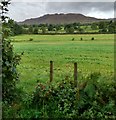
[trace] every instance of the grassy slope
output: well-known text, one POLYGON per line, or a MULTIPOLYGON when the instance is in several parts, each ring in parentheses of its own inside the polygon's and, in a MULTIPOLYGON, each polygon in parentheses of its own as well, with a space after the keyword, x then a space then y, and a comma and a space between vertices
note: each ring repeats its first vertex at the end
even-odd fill
POLYGON ((100 71, 103 75, 110 76, 114 75, 113 74, 114 58, 113 60, 114 54, 114 50, 113 52, 114 46, 114 36, 112 35, 101 34, 99 35, 22 35, 13 37, 14 41, 13 43, 15 47, 15 52, 20 53, 24 51, 24 55, 22 57, 21 63, 19 67, 18 67, 20 74, 20 79, 21 81, 19 85, 23 87, 26 91, 33 91, 37 81, 38 80, 45 82, 45 81, 49 81, 49 61, 52 60, 54 61, 54 81, 59 81, 57 80, 65 79, 66 76, 73 78, 73 64, 74 62, 78 62, 78 71, 83 73, 84 77, 85 76, 89 73, 96 71, 100 71), (93 36, 95 39, 93 42, 91 39, 93 36), (33 38, 33 41, 29 41, 30 38, 33 38), (80 41, 81 36, 83 39, 83 41, 80 41), (71 38, 75 38, 74 42, 71 38))

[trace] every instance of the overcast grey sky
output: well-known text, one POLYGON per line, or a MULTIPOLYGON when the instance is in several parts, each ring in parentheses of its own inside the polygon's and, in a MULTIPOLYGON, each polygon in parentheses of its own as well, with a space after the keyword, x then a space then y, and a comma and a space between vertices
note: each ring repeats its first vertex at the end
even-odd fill
MULTIPOLYGON (((55 0, 44 0, 44 2, 41 1, 43 0, 36 1, 38 0, 32 0, 27 2, 27 0, 20 0, 20 3, 19 0, 12 0, 12 1, 9 7, 9 16, 16 21, 22 21, 26 19, 38 17, 42 16, 46 14, 63 13, 81 13, 88 16, 100 18, 113 18, 114 16, 114 4, 113 0, 107 0, 99 2, 95 2, 95 0, 92 1, 94 2, 84 2, 88 0, 84 0, 80 2, 78 1, 80 0, 62 0, 64 2, 61 2, 61 0, 56 0, 54 3, 55 0)), ((98 1, 100 0, 96 0, 98 1)))

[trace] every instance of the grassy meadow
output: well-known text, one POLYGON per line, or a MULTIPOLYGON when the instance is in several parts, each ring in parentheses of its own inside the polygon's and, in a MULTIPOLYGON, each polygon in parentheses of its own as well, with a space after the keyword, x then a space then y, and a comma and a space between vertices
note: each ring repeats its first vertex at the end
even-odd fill
POLYGON ((22 56, 21 63, 18 67, 18 68, 20 75, 20 82, 18 86, 22 87, 24 91, 32 92, 37 84, 38 80, 44 82, 49 81, 49 63, 51 59, 54 63, 54 80, 53 82, 62 80, 67 78, 73 79, 73 76, 74 62, 78 62, 78 81, 80 77, 85 76, 85 77, 89 74, 93 72, 100 72, 103 76, 107 76, 107 78, 113 77, 114 71, 114 35, 112 34, 77 34, 73 35, 21 35, 13 37, 12 38, 12 43, 14 47, 15 52, 21 54, 19 53, 25 52, 22 56), (94 37, 94 40, 91 40, 92 37, 94 37))

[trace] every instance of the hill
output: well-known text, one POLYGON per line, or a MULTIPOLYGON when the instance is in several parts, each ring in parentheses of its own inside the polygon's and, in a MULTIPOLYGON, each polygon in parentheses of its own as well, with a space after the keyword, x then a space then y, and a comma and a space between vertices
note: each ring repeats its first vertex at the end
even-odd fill
POLYGON ((97 21, 106 20, 104 19, 98 19, 93 17, 89 17, 81 14, 67 13, 69 14, 47 14, 43 16, 36 18, 26 19, 25 21, 19 22, 17 23, 21 24, 25 24, 29 25, 36 24, 67 24, 76 22, 77 24, 77 22, 84 23, 99 22, 97 21))

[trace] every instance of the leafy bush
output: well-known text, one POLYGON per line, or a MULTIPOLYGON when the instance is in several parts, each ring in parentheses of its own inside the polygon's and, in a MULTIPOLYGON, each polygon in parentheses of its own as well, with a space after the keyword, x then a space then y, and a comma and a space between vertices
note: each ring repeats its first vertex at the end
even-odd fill
POLYGON ((50 84, 46 84, 38 83, 38 84, 33 95, 32 104, 33 107, 41 111, 40 117, 57 118, 65 118, 76 118, 83 119, 81 118, 94 119, 101 119, 108 118, 108 119, 116 117, 116 113, 115 108, 116 107, 115 102, 116 91, 115 86, 114 84, 109 84, 100 82, 101 77, 100 73, 93 73, 87 77, 83 82, 79 84, 78 88, 76 88, 74 87, 74 83, 70 80, 68 81, 64 80, 60 83, 58 83, 55 85, 50 84), (106 86, 108 85, 109 87, 106 86))
MULTIPOLYGON (((9 38, 11 30, 10 29, 8 25, 8 23, 6 19, 7 17, 6 18, 3 14, 2 19, 2 91, 3 101, 11 102, 15 97, 16 94, 15 90, 16 92, 16 83, 18 80, 18 73, 16 68, 19 63, 21 57, 19 56, 21 55, 16 55, 13 50, 13 45, 11 44, 11 40, 9 38)), ((2 4, 2 13, 6 13, 8 4, 10 4, 9 1, 4 1, 0 4, 2 4)))
MULTIPOLYGON (((115 94, 116 92, 115 86, 111 84, 103 83, 99 80, 101 80, 101 75, 98 73, 92 73, 91 75, 87 77, 87 81, 81 85, 80 86, 79 91, 79 95, 78 106, 77 104, 78 108, 78 113, 81 119, 81 117, 82 117, 90 119, 90 118, 93 119, 97 119, 95 118, 99 119, 110 118, 108 119, 116 117, 116 113, 115 108, 116 107, 115 102, 115 97, 116 96, 112 97, 112 93, 113 95, 115 90, 115 94), (111 90, 112 88, 112 92, 111 90)), ((103 79, 102 80, 103 82, 103 79)))
POLYGON ((81 79, 78 84, 78 88, 74 87, 74 84, 72 80, 68 80, 66 79, 60 82, 55 84, 51 83, 41 83, 39 82, 35 89, 35 90, 32 95, 25 93, 24 94, 18 93, 21 95, 26 97, 19 97, 22 98, 20 102, 13 104, 10 106, 5 105, 3 112, 4 118, 25 118, 29 119, 36 118, 42 118, 40 119, 51 118, 58 119, 65 118, 69 118, 74 119, 72 118, 79 119, 96 119, 100 120, 109 119, 116 119, 116 109, 115 111, 116 105, 116 86, 115 81, 111 80, 110 79, 110 83, 105 81, 108 79, 104 77, 99 73, 92 73, 85 78, 84 76, 82 81, 81 79))
POLYGON ((36 108, 41 109, 39 108, 44 109, 48 110, 47 111, 47 115, 49 115, 49 117, 54 117, 54 114, 58 116, 59 118, 58 114, 60 114, 61 117, 64 117, 66 113, 67 115, 71 113, 72 113, 74 107, 74 103, 76 99, 75 100, 76 89, 74 89, 74 85, 71 81, 68 85, 68 82, 66 81, 61 81, 63 82, 56 85, 58 86, 55 86, 51 84, 47 85, 40 83, 38 83, 38 86, 37 86, 35 91, 33 95, 33 101, 32 103, 36 108))

